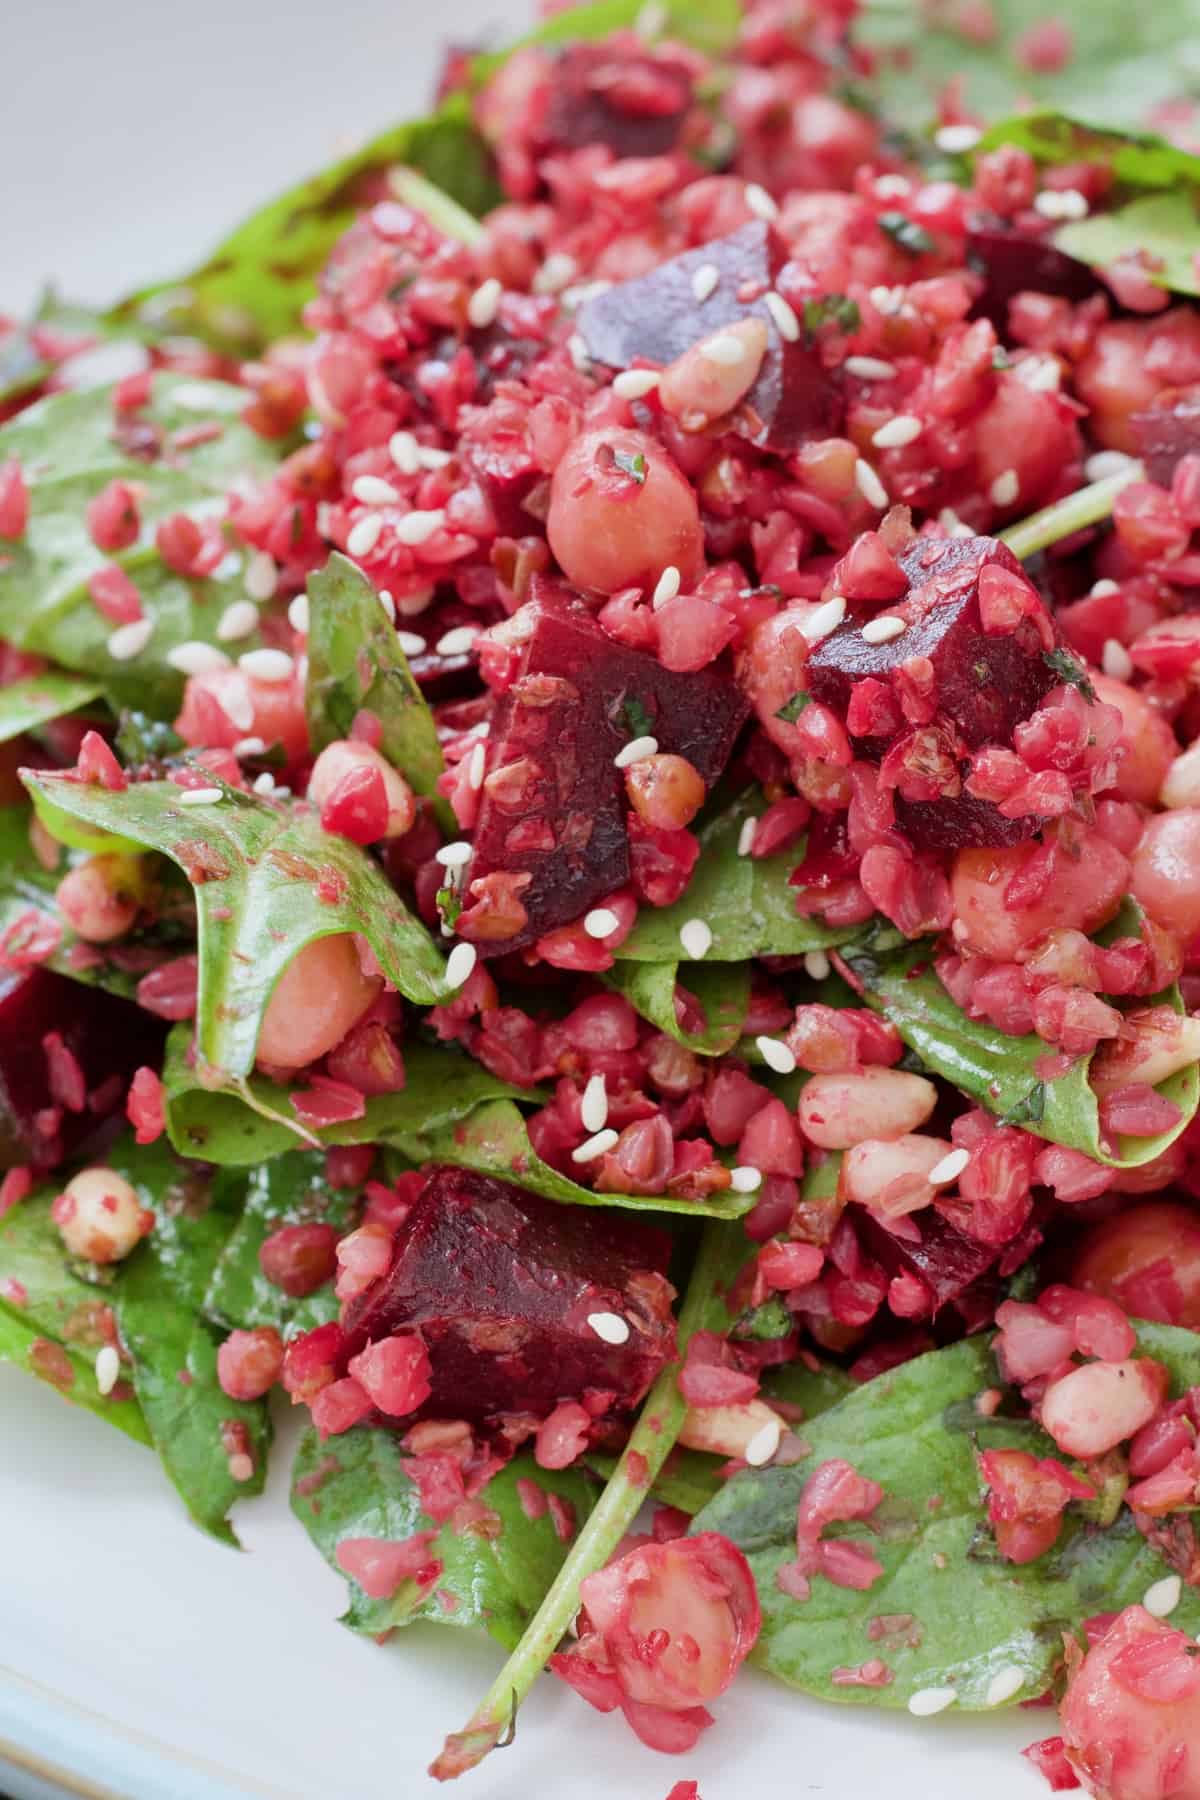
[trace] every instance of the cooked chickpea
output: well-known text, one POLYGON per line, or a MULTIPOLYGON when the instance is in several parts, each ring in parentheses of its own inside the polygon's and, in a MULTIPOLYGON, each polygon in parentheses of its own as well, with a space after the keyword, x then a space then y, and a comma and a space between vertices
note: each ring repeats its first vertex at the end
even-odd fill
POLYGON ((76 1173, 53 1203, 52 1217, 70 1254, 98 1264, 108 1264, 124 1260, 154 1225, 153 1213, 142 1207, 135 1188, 123 1177, 106 1167, 92 1167, 76 1173))
POLYGON ((107 943, 121 937, 131 929, 138 915, 143 890, 142 867, 140 858, 119 854, 104 854, 91 857, 67 873, 59 883, 56 892, 56 902, 61 913, 78 936, 91 943, 107 943))
POLYGON ((318 808, 322 808, 348 773, 357 768, 371 768, 378 771, 383 780, 388 802, 388 819, 384 837, 389 838, 404 836, 411 828, 416 818, 416 806, 412 789, 402 775, 373 746, 344 738, 331 743, 318 755, 309 780, 308 798, 318 808))
POLYGON ((334 1047, 371 1006, 383 985, 378 978, 364 976, 352 935, 343 933, 322 938, 302 948, 280 977, 272 993, 260 1027, 257 1049, 258 1061, 283 1069, 298 1069, 318 1059, 334 1047))
POLYGON ((672 754, 661 753, 645 757, 629 766, 625 772, 626 789, 631 805, 641 818, 654 829, 673 830, 688 826, 699 810, 705 798, 705 783, 695 768, 686 758, 672 754))
POLYGON ((559 464, 553 478, 546 530, 552 551, 568 579, 585 589, 610 595, 630 586, 652 591, 665 569, 674 565, 687 589, 703 567, 704 541, 695 491, 665 449, 654 439, 633 429, 596 429, 578 438, 559 464))

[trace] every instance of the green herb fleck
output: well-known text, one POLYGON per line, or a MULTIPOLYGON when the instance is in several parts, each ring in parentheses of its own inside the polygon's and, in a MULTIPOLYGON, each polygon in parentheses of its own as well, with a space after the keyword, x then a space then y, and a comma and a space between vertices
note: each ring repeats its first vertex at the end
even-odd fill
POLYGON ((644 454, 639 451, 632 454, 619 449, 614 452, 614 462, 617 467, 640 485, 644 484, 647 472, 647 466, 644 454))
POLYGON ((640 738, 651 735, 652 719, 644 704, 635 695, 625 697, 621 710, 625 725, 632 739, 640 738))
POLYGON ((811 700, 811 695, 807 692, 797 690, 784 705, 775 712, 775 717, 787 723, 795 723, 811 700))
POLYGON ((462 911, 462 899, 457 889, 451 886, 445 886, 436 891, 436 906, 445 926, 453 930, 462 911))
POLYGON ((741 1340, 764 1341, 775 1341, 788 1337, 794 1328, 795 1322, 793 1316, 780 1296, 776 1295, 743 1314, 733 1326, 732 1336, 741 1340))
POLYGON ((803 323, 806 334, 811 340, 825 327, 832 327, 837 331, 848 335, 857 330, 861 323, 860 309, 854 300, 844 294, 832 294, 805 302, 803 313, 803 323))
POLYGON ((1085 700, 1092 704, 1097 700, 1096 692, 1083 667, 1068 650, 1060 648, 1043 653, 1043 660, 1065 682, 1079 689, 1085 700))
POLYGON ((880 228, 901 248, 913 256, 930 253, 936 249, 935 240, 925 228, 898 211, 889 211, 878 216, 877 222, 880 228))

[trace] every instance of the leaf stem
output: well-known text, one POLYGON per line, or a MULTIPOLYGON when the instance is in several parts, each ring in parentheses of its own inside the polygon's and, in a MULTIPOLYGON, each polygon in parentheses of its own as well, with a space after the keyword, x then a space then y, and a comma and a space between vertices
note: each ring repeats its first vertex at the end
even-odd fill
POLYGON ((1129 468, 1085 487, 999 533, 999 537, 1019 559, 1023 560, 1087 527, 1100 522, 1110 516, 1115 499, 1130 482, 1144 479, 1144 468, 1140 462, 1133 462, 1129 468))
POLYGON ((636 1425, 612 1475, 545 1598, 518 1645, 462 1732, 450 1734, 429 1772, 438 1780, 453 1779, 477 1765, 500 1742, 548 1659, 565 1634, 579 1606, 581 1582, 610 1559, 635 1516, 678 1437, 688 1407, 676 1383, 686 1345, 697 1330, 724 1326, 729 1321, 719 1292, 733 1277, 748 1247, 740 1228, 710 1220, 705 1227, 678 1324, 679 1359, 663 1370, 649 1392, 636 1425))
POLYGON ((398 165, 389 172, 389 186, 397 199, 421 213, 446 236, 471 246, 478 244, 485 235, 483 226, 452 197, 416 169, 398 165))

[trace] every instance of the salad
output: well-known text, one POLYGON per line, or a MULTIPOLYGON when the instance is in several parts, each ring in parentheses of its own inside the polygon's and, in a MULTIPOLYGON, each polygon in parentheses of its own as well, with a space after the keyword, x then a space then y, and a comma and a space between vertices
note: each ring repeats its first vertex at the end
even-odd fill
POLYGON ((303 1409, 291 1489, 298 1536, 347 1579, 349 1628, 380 1639, 419 1619, 490 1632, 507 1657, 473 1715, 429 1747, 436 1779, 461 1777, 512 1738, 523 1699, 545 1670, 654 1751, 684 1757, 735 1708, 725 1695, 745 1660, 821 1700, 934 1715, 1027 1706, 1034 1769, 1103 1800, 1200 1797, 1200 674, 1200 165, 1174 10, 1131 21, 977 0, 922 9, 839 0, 603 0, 551 14, 511 52, 449 54, 434 107, 260 209, 195 269, 94 313, 49 294, 35 319, 0 327, 0 1353, 155 1451, 195 1525, 232 1545, 231 1506, 263 1489, 278 1404, 303 1409))

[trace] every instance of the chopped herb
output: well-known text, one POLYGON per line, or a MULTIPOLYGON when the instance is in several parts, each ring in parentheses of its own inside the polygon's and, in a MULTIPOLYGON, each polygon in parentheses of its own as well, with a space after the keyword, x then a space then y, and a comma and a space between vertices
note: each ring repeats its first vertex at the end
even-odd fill
POLYGON ((652 734, 652 718, 643 703, 635 696, 626 696, 621 709, 625 725, 632 739, 644 737, 652 734))
POLYGON ((775 717, 787 723, 795 723, 801 714, 810 702, 812 697, 809 693, 797 690, 784 705, 775 712, 775 717))
POLYGON ((1043 653, 1043 660, 1065 682, 1079 689, 1085 700, 1090 703, 1096 700, 1096 692, 1083 667, 1068 650, 1060 648, 1043 653))
POLYGON ((462 900, 458 890, 450 886, 445 886, 436 891, 436 906, 441 917, 446 926, 453 930, 462 911, 462 900))
POLYGON ((879 214, 877 224, 902 249, 914 256, 933 252, 936 247, 935 240, 926 229, 897 210, 879 214))
POLYGON ((854 300, 844 294, 832 294, 805 302, 803 313, 803 321, 805 332, 810 339, 815 336, 825 327, 832 327, 842 333, 849 335, 858 329, 861 323, 860 309, 854 300))
POLYGON ((732 1335, 741 1340, 764 1341, 775 1341, 789 1337, 795 1326, 795 1318, 779 1295, 775 1295, 766 1301, 744 1313, 734 1325, 732 1335))
POLYGON ((632 454, 619 449, 614 452, 614 461, 616 466, 640 485, 644 484, 647 472, 647 466, 644 454, 639 451, 632 454))
POLYGON ((999 371, 1009 369, 1012 365, 1006 349, 1002 346, 997 346, 994 350, 992 356, 992 369, 999 371))

